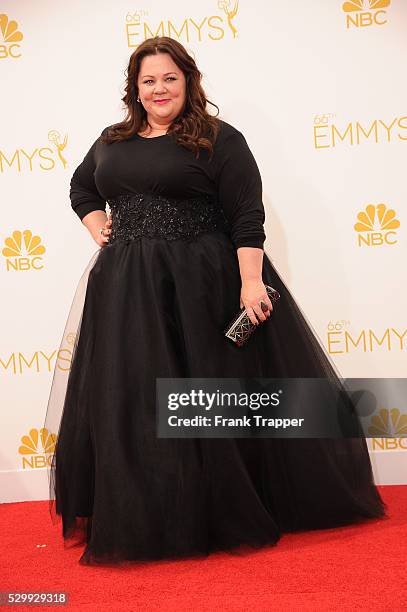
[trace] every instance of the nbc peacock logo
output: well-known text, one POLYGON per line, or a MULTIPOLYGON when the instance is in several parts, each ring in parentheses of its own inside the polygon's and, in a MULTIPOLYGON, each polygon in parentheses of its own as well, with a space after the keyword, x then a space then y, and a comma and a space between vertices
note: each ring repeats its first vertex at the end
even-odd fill
POLYGON ((37 469, 44 468, 51 463, 52 456, 55 450, 55 446, 57 437, 56 434, 51 433, 48 429, 44 428, 38 429, 34 428, 29 431, 28 435, 23 435, 21 438, 22 445, 19 447, 18 451, 21 456, 23 469, 37 469))
POLYGON ((31 230, 26 229, 22 231, 16 230, 9 236, 4 241, 5 246, 2 250, 2 254, 5 258, 6 266, 6 271, 18 271, 39 270, 44 267, 44 263, 43 256, 46 250, 45 246, 41 242, 41 237, 33 234, 31 230))
POLYGON ((402 414, 398 408, 387 409, 382 407, 379 412, 371 417, 371 424, 368 429, 368 433, 372 438, 372 450, 407 450, 407 414, 402 414))
POLYGON ((14 59, 21 57, 21 48, 19 44, 23 38, 23 34, 18 28, 18 23, 14 20, 10 20, 6 14, 0 14, 0 34, 1 38, 0 43, 0 59, 5 59, 9 58, 14 59))
POLYGON ((385 10, 390 4, 391 0, 347 0, 342 5, 342 9, 346 15, 346 25, 347 29, 354 28, 360 28, 372 26, 381 26, 387 23, 387 11, 385 10))
POLYGON ((387 245, 393 245, 397 243, 397 231, 400 226, 400 221, 396 218, 396 214, 395 210, 386 207, 384 203, 376 205, 371 204, 367 205, 365 209, 357 214, 358 222, 353 226, 357 234, 357 242, 359 247, 366 246, 371 247, 387 245))

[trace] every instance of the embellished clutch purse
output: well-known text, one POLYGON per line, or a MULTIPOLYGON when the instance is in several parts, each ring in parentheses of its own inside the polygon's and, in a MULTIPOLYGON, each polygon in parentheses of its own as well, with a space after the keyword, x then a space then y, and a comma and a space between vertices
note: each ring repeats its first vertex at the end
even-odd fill
MULTIPOLYGON (((224 335, 235 343, 239 347, 243 345, 256 328, 258 325, 253 324, 248 316, 245 308, 243 307, 231 321, 224 330, 224 335)), ((280 297, 279 292, 269 285, 266 285, 266 291, 272 303, 275 303, 280 297)))

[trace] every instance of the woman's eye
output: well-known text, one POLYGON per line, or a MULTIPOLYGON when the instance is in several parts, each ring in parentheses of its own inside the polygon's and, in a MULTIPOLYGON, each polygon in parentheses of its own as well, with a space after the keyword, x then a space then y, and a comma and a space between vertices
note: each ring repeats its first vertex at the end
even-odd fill
MULTIPOLYGON (((153 81, 150 79, 145 81, 144 80, 143 84, 147 84, 153 81)), ((172 80, 176 80, 176 78, 174 77, 167 77, 167 81, 168 79, 172 80)))

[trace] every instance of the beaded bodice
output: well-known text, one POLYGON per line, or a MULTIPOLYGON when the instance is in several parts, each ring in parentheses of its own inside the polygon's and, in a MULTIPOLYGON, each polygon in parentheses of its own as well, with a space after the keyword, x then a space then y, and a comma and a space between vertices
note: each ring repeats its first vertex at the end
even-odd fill
POLYGON ((128 241, 137 239, 143 236, 153 238, 164 238, 168 240, 175 240, 179 239, 191 241, 203 232, 211 232, 218 231, 229 233, 230 229, 227 219, 213 196, 205 195, 189 199, 168 198, 160 195, 146 194, 123 194, 107 200, 112 214, 112 223, 109 244, 119 241, 128 241))

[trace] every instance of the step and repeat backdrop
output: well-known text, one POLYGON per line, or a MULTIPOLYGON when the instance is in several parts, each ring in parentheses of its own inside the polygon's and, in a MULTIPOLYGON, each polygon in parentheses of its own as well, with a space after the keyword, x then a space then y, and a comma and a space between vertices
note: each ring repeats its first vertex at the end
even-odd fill
MULTIPOLYGON (((54 368, 67 377, 75 336, 64 327, 81 274, 99 248, 73 211, 69 199, 69 178, 103 128, 125 117, 121 101, 129 56, 144 39, 163 34, 179 40, 196 59, 208 98, 220 107, 220 116, 244 133, 262 174, 267 238, 265 249, 301 307, 342 377, 401 379, 407 377, 406 214, 407 82, 403 75, 407 59, 407 2, 403 0, 290 0, 213 0, 134 3, 130 0, 61 2, 20 0, 2 2, 0 9, 1 136, 0 145, 1 218, 0 233, 1 328, 0 359, 1 402, 0 501, 46 500, 48 488, 46 465, 52 453, 56 433, 43 428, 54 368)), ((373 423, 375 437, 367 441, 377 484, 407 483, 407 397, 386 393, 380 401, 380 418, 373 423)))

